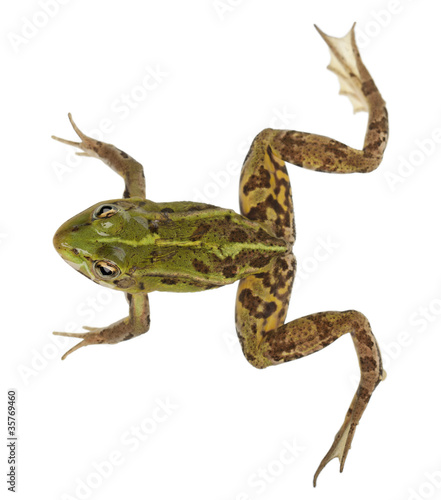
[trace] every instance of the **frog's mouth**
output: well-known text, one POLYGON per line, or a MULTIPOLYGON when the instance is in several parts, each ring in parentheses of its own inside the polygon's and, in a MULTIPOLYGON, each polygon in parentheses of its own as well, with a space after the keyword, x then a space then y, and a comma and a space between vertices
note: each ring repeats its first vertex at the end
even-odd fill
POLYGON ((87 261, 91 259, 89 255, 75 245, 75 228, 73 232, 72 226, 65 223, 57 230, 53 238, 53 244, 56 250, 66 263, 73 267, 73 268, 87 277, 93 279, 93 276, 90 271, 87 261))
POLYGON ((73 234, 72 227, 65 222, 56 232, 53 238, 53 244, 55 248, 60 255, 64 260, 72 260, 76 261, 79 254, 79 250, 72 244, 72 238, 73 234))

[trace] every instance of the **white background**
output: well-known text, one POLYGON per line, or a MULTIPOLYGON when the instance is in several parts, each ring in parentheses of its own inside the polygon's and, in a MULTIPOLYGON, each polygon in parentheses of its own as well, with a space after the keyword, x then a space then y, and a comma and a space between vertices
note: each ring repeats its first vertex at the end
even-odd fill
POLYGON ((440 5, 436 0, 348 1, 241 0, 97 1, 27 1, 2 3, 0 122, 2 146, 0 177, 2 213, 0 221, 2 342, 1 348, 2 388, 0 397, 2 496, 6 489, 6 431, 7 389, 18 391, 18 499, 162 499, 181 498, 225 500, 268 499, 397 499, 441 498, 440 409, 439 405, 441 304, 440 169, 440 5), (104 326, 127 315, 123 293, 112 293, 83 278, 60 259, 52 247, 52 235, 63 221, 98 201, 122 196, 123 181, 97 160, 79 158, 75 164, 70 149, 49 139, 51 134, 76 140, 66 115, 70 111, 83 131, 100 135, 144 163, 148 197, 156 201, 198 199, 238 210, 238 170, 252 138, 266 126, 298 129, 328 135, 356 147, 362 146, 367 114, 353 115, 350 102, 338 94, 337 78, 327 70, 329 50, 312 26, 315 22, 329 35, 343 36, 355 20, 361 55, 387 102, 390 116, 390 141, 381 167, 370 175, 329 175, 289 166, 296 214, 299 275, 287 320, 318 311, 358 309, 368 317, 381 346, 388 377, 376 391, 359 426, 342 476, 336 459, 325 468, 314 491, 311 478, 341 424, 358 382, 358 364, 349 334, 312 357, 260 371, 248 365, 234 337, 235 286, 198 294, 151 294, 151 332, 117 346, 95 346, 80 350, 63 362, 59 358, 76 340, 51 336, 52 330, 79 331, 82 325, 104 326), (169 405, 169 415, 158 409, 158 401, 169 405), (143 424, 137 438, 130 434, 143 424))

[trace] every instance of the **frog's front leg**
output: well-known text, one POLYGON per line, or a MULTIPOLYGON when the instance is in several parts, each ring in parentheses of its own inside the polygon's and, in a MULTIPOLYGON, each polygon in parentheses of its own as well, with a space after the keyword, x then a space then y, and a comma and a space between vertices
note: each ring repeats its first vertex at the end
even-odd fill
POLYGON ((79 129, 73 120, 70 112, 68 116, 72 126, 77 134, 80 138, 82 142, 76 142, 59 138, 53 135, 52 138, 65 144, 80 148, 83 152, 76 153, 81 156, 95 157, 100 159, 123 178, 125 182, 124 198, 139 197, 145 198, 145 179, 142 165, 131 157, 126 153, 111 144, 105 143, 87 136, 79 129))
POLYGON ((62 357, 63 360, 70 354, 80 348, 85 346, 97 344, 115 344, 132 338, 148 331, 150 323, 149 303, 147 294, 125 294, 129 304, 129 316, 118 321, 106 327, 101 328, 93 327, 82 327, 89 331, 86 333, 76 333, 54 332, 54 334, 69 337, 84 339, 65 353, 62 357))
POLYGON ((346 333, 351 333, 360 365, 361 376, 359 385, 342 425, 330 449, 321 462, 314 476, 314 486, 321 471, 331 459, 338 457, 340 462, 340 471, 342 471, 357 426, 375 388, 385 377, 379 348, 366 317, 355 310, 340 312, 332 311, 312 314, 284 324, 295 268, 293 255, 278 258, 270 271, 241 280, 238 290, 236 306, 236 327, 245 356, 254 367, 261 368, 297 359, 313 353, 327 346, 346 333))

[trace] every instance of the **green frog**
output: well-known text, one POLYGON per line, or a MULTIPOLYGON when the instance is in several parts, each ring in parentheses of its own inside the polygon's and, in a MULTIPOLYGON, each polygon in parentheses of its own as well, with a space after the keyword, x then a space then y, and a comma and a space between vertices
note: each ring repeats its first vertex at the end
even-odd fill
POLYGON ((340 78, 341 92, 349 97, 356 111, 367 111, 369 115, 363 148, 359 151, 328 137, 298 131, 265 129, 256 136, 244 161, 240 179, 240 215, 228 209, 191 201, 156 203, 145 198, 145 181, 142 165, 120 149, 87 136, 78 128, 69 113, 69 119, 81 142, 53 138, 81 149, 80 155, 99 158, 125 180, 124 198, 100 202, 70 219, 59 228, 54 237, 54 244, 61 257, 75 269, 96 283, 125 293, 129 306, 129 316, 104 328, 85 327, 86 333, 53 333, 82 339, 63 358, 81 347, 97 344, 115 344, 148 331, 150 322, 148 294, 153 291, 190 292, 208 290, 238 281, 235 316, 236 328, 245 357, 255 367, 260 369, 304 357, 327 346, 346 333, 350 333, 357 353, 361 374, 360 383, 341 427, 331 447, 319 465, 313 480, 314 487, 319 473, 331 459, 338 457, 342 471, 358 423, 376 386, 385 378, 379 347, 366 317, 356 310, 319 312, 285 323, 297 263, 292 252, 295 233, 290 181, 284 162, 323 172, 348 173, 374 171, 381 162, 388 135, 388 121, 385 103, 361 59, 356 45, 353 27, 343 38, 330 37, 317 28, 331 51, 330 69, 340 78))

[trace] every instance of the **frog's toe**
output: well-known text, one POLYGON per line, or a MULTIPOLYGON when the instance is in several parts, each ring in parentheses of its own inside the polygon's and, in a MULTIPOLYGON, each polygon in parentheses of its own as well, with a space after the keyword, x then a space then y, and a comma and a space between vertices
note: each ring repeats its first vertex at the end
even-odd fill
MULTIPOLYGON (((81 131, 78 127, 73 120, 71 113, 68 113, 68 117, 72 126, 79 137, 83 140, 88 138, 85 134, 81 132, 81 131)), ((54 139, 60 142, 70 145, 78 147, 81 147, 81 143, 64 139, 60 138, 56 136, 50 136, 54 139)))
POLYGON ((64 360, 67 356, 80 348, 90 344, 85 340, 83 340, 74 346, 65 353, 64 354, 61 359, 64 360))
POLYGON ((58 335, 68 337, 79 338, 83 340, 77 344, 70 349, 63 355, 61 359, 63 360, 70 354, 82 347, 89 345, 99 344, 103 343, 103 338, 98 334, 93 332, 101 329, 95 328, 85 328, 91 331, 84 333, 75 333, 57 332, 53 332, 54 335, 58 335))
POLYGON ((55 140, 64 144, 70 145, 76 147, 81 147, 81 144, 78 142, 68 140, 52 135, 51 138, 55 140))
POLYGON ((81 338, 85 338, 83 337, 87 334, 81 333, 77 333, 59 332, 53 332, 54 335, 69 337, 81 338))
POLYGON ((74 130, 79 137, 83 140, 90 139, 87 135, 82 132, 76 124, 73 119, 71 113, 68 113, 68 117, 71 124, 74 130))
POLYGON ((96 149, 94 146, 98 141, 88 136, 81 131, 78 127, 73 120, 71 113, 68 113, 68 117, 72 126, 74 130, 81 140, 81 142, 79 142, 68 140, 54 136, 50 136, 55 140, 62 143, 82 149, 82 152, 75 153, 80 156, 84 156, 93 157, 97 156, 96 149))

